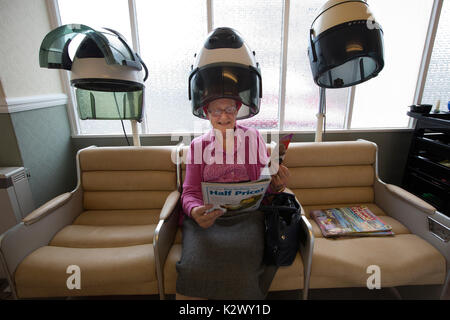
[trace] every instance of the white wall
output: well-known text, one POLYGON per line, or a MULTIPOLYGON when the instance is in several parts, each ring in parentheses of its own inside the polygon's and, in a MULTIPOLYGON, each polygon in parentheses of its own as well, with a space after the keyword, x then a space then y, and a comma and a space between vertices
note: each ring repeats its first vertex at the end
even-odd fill
POLYGON ((39 66, 39 50, 41 42, 45 36, 51 29, 45 0, 0 0, 0 78, 6 98, 12 98, 34 96, 63 93, 59 72, 60 71, 41 68, 39 66))

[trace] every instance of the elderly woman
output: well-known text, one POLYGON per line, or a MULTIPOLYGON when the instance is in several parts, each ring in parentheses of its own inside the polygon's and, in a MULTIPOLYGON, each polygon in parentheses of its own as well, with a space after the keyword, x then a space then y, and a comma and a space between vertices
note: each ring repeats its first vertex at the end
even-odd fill
MULTIPOLYGON (((218 28, 210 34, 195 62, 189 80, 189 92, 193 107, 193 114, 204 119, 208 119, 212 127, 210 131, 192 141, 186 163, 186 172, 181 200, 184 214, 182 223, 183 233, 181 258, 176 267, 178 274, 176 289, 178 299, 196 298, 211 299, 264 299, 276 270, 274 266, 267 266, 263 263, 264 243, 264 214, 259 211, 235 213, 225 213, 220 210, 212 210, 212 204, 202 202, 201 182, 231 182, 252 181, 260 179, 263 168, 268 165, 269 159, 265 141, 256 129, 242 126, 235 123, 239 119, 248 118, 258 113, 261 95, 261 78, 259 69, 253 54, 235 30, 228 28, 218 28)), ((268 192, 280 192, 286 186, 289 174, 288 169, 280 164, 278 171, 272 175, 268 192)))
MULTIPOLYGON (((276 270, 274 267, 267 268, 262 261, 264 246, 264 218, 262 212, 256 211, 227 216, 220 210, 208 211, 213 205, 202 203, 201 182, 235 182, 259 179, 262 169, 266 166, 269 159, 267 155, 266 144, 257 130, 237 125, 236 118, 238 111, 237 103, 232 99, 221 98, 213 101, 207 106, 207 116, 213 128, 211 131, 193 140, 191 144, 182 196, 182 207, 186 216, 183 222, 183 251, 181 260, 177 265, 178 276, 177 285, 177 299, 184 299, 191 297, 222 299, 260 299, 264 298, 276 270), (254 163, 237 163, 238 153, 243 151, 245 155, 249 155, 251 151, 256 151, 258 155, 266 155, 254 163), (216 144, 210 159, 204 159, 205 151, 209 144, 216 144), (202 163, 195 163, 195 150, 202 150, 202 163), (249 145, 253 140, 257 142, 256 149, 249 145), (233 162, 227 161, 232 154, 233 162), (223 144, 217 148, 217 143, 223 144), (221 158, 223 161, 214 161, 221 158)), ((269 190, 282 190, 287 183, 289 173, 287 168, 281 165, 277 173, 272 176, 269 190)))

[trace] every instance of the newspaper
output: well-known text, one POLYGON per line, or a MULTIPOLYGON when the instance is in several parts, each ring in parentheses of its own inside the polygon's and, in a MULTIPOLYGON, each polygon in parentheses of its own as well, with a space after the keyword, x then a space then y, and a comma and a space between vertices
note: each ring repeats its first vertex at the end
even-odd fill
POLYGON ((271 180, 269 179, 261 179, 256 181, 232 183, 216 183, 202 182, 202 191, 203 199, 205 204, 213 204, 213 208, 208 211, 209 212, 218 209, 227 212, 232 212, 234 213, 257 210, 258 209, 271 180))
POLYGON ((328 209, 314 210, 310 211, 310 215, 318 225, 324 237, 353 236, 375 236, 394 235, 391 226, 386 224, 379 218, 369 210, 368 206, 353 206, 355 207, 332 208, 328 209))

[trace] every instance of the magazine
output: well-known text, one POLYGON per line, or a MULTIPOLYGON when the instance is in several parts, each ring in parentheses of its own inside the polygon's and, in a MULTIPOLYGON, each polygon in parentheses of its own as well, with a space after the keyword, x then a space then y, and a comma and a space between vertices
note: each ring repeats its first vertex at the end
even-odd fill
POLYGON ((368 206, 352 206, 354 207, 331 208, 311 211, 310 215, 318 225, 324 237, 353 236, 376 236, 395 235, 392 231, 392 227, 384 222, 369 210, 368 206))
POLYGON ((216 183, 202 182, 202 191, 203 199, 205 204, 213 204, 213 208, 207 211, 209 212, 218 209, 219 209, 225 212, 231 212, 236 213, 256 210, 258 209, 271 180, 269 179, 262 179, 257 181, 230 183, 216 183))
POLYGON ((284 136, 280 139, 279 148, 279 164, 283 164, 282 163, 284 159, 290 142, 293 136, 293 134, 289 134, 289 135, 284 136))

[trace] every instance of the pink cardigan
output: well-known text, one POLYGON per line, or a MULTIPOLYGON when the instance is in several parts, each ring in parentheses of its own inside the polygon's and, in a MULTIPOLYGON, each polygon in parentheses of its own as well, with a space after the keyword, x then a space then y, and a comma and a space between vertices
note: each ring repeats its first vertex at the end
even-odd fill
MULTIPOLYGON (((255 129, 237 125, 234 132, 235 137, 234 152, 224 152, 220 139, 216 139, 213 128, 207 133, 194 139, 190 145, 190 149, 186 161, 186 172, 181 199, 184 213, 189 216, 193 208, 204 204, 201 191, 201 182, 205 181, 204 170, 206 165, 211 164, 224 164, 228 165, 239 164, 244 166, 247 172, 248 179, 252 181, 260 179, 261 171, 269 161, 269 156, 267 151, 266 144, 260 133, 255 129)), ((231 177, 222 177, 230 181, 231 177)), ((238 176, 236 181, 240 181, 238 176)))

